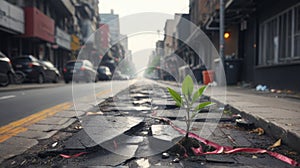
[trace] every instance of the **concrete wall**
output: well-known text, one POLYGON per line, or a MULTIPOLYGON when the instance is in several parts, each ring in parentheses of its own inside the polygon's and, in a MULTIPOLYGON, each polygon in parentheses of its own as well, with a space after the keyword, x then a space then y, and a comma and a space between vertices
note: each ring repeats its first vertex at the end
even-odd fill
POLYGON ((247 29, 244 30, 239 32, 239 42, 240 40, 239 47, 239 55, 243 60, 242 73, 241 80, 247 82, 253 82, 254 78, 254 72, 256 64, 257 56, 257 45, 258 47, 257 38, 257 29, 256 18, 253 17, 247 21, 247 29))
POLYGON ((300 80, 299 76, 300 68, 300 64, 291 64, 287 65, 283 65, 270 67, 266 67, 256 68, 255 71, 255 84, 264 84, 268 86, 269 88, 282 89, 288 89, 296 91, 300 91, 300 80))
POLYGON ((232 55, 234 53, 236 55, 238 55, 238 44, 239 30, 238 25, 232 25, 224 30, 226 31, 224 32, 228 32, 230 33, 230 37, 227 39, 225 39, 225 48, 224 52, 225 56, 228 55, 232 55))
POLYGON ((278 65, 262 66, 257 65, 257 61, 259 57, 259 33, 260 35, 259 27, 260 23, 278 14, 300 2, 297 0, 291 0, 287 1, 281 0, 276 1, 270 0, 265 0, 263 1, 259 1, 256 13, 247 21, 247 29, 242 32, 240 32, 240 36, 242 36, 242 43, 240 43, 239 48, 243 52, 239 54, 241 54, 244 59, 244 63, 242 75, 242 80, 253 83, 253 85, 262 84, 266 85, 270 88, 281 89, 289 89, 297 91, 300 91, 300 78, 298 78, 300 70, 300 62, 292 61, 291 63, 278 65))

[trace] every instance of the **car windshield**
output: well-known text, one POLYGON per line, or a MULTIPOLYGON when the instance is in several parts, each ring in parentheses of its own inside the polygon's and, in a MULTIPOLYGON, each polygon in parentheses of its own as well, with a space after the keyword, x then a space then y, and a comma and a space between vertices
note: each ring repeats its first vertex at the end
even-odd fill
POLYGON ((103 72, 104 74, 105 70, 106 69, 99 68, 98 70, 99 72, 103 72))
POLYGON ((16 63, 22 63, 31 62, 30 58, 26 57, 21 57, 13 59, 13 62, 16 63))
POLYGON ((83 63, 81 62, 76 62, 74 66, 74 68, 78 69, 82 67, 83 63))
POLYGON ((67 68, 69 69, 73 69, 73 68, 77 69, 81 68, 83 63, 81 62, 70 62, 67 64, 67 68))

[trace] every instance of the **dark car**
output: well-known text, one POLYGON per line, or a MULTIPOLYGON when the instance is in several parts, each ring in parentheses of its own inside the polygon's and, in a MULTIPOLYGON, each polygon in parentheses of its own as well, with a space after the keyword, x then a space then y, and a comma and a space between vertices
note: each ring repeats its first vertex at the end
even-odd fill
POLYGON ((104 60, 104 59, 101 61, 100 66, 105 66, 109 68, 112 74, 113 73, 114 73, 116 66, 116 64, 114 60, 110 59, 107 58, 107 59, 104 60))
POLYGON ((64 77, 65 83, 68 83, 73 80, 73 81, 77 82, 81 81, 90 82, 92 81, 97 82, 98 80, 97 72, 94 68, 92 63, 90 61, 86 60, 74 60, 67 62, 67 63, 64 68, 64 77))
POLYGON ((119 71, 115 71, 112 78, 114 80, 129 80, 129 77, 127 75, 123 74, 119 71))
POLYGON ((110 80, 112 76, 112 74, 110 70, 107 66, 99 66, 97 70, 98 74, 98 79, 101 80, 110 80))
POLYGON ((58 82, 61 75, 60 74, 58 70, 51 62, 47 61, 41 61, 41 64, 45 66, 47 68, 43 70, 45 71, 45 76, 47 79, 45 80, 49 81, 53 81, 51 82, 56 83, 58 82))
POLYGON ((14 74, 15 73, 11 64, 11 62, 9 58, 5 56, 1 51, 0 54, 0 86, 6 86, 11 82, 12 78, 12 77, 14 74))
POLYGON ((25 55, 23 56, 14 58, 12 61, 13 66, 14 70, 18 71, 22 71, 25 75, 25 80, 29 81, 33 81, 41 84, 47 81, 54 82, 58 82, 58 79, 60 75, 57 70, 54 66, 49 64, 49 62, 44 62, 39 60, 33 56, 31 55, 25 55))

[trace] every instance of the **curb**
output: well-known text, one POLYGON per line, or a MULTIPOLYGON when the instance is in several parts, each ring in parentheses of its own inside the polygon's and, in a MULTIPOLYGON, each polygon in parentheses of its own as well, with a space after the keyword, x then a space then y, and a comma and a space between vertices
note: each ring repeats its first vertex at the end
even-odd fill
MULTIPOLYGON (((300 136, 280 126, 274 122, 272 122, 262 117, 254 115, 244 110, 242 110, 229 104, 225 104, 219 100, 215 98, 211 97, 211 99, 222 105, 227 106, 231 109, 232 112, 236 114, 240 114, 245 118, 254 123, 256 127, 260 127, 264 129, 266 134, 275 139, 282 139, 282 142, 293 149, 297 152, 300 153, 300 148, 299 144, 300 140, 300 136)), ((169 85, 176 86, 176 83, 167 81, 159 81, 160 83, 169 85)))
POLYGON ((229 104, 229 108, 231 109, 233 113, 237 114, 238 113, 242 115, 242 116, 255 124, 255 126, 263 128, 267 134, 275 139, 282 139, 282 142, 293 149, 297 151, 295 152, 300 152, 300 148, 299 144, 300 140, 300 137, 294 133, 277 125, 276 123, 272 122, 269 121, 261 117, 252 115, 248 113, 245 111, 239 110, 238 108, 234 107, 229 104))
POLYGON ((0 90, 0 92, 8 92, 13 91, 28 90, 39 89, 53 87, 57 87, 62 86, 65 84, 63 83, 49 84, 45 83, 46 84, 30 84, 26 85, 28 84, 22 85, 14 85, 5 87, 1 87, 0 90))

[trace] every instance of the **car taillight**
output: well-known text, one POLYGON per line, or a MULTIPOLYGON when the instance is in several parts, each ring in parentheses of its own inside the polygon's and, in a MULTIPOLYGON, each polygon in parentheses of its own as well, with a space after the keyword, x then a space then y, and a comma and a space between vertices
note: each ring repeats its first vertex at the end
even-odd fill
POLYGON ((33 67, 33 63, 28 63, 28 67, 31 68, 33 67))
POLYGON ((83 71, 86 69, 83 67, 81 67, 80 70, 83 71))

